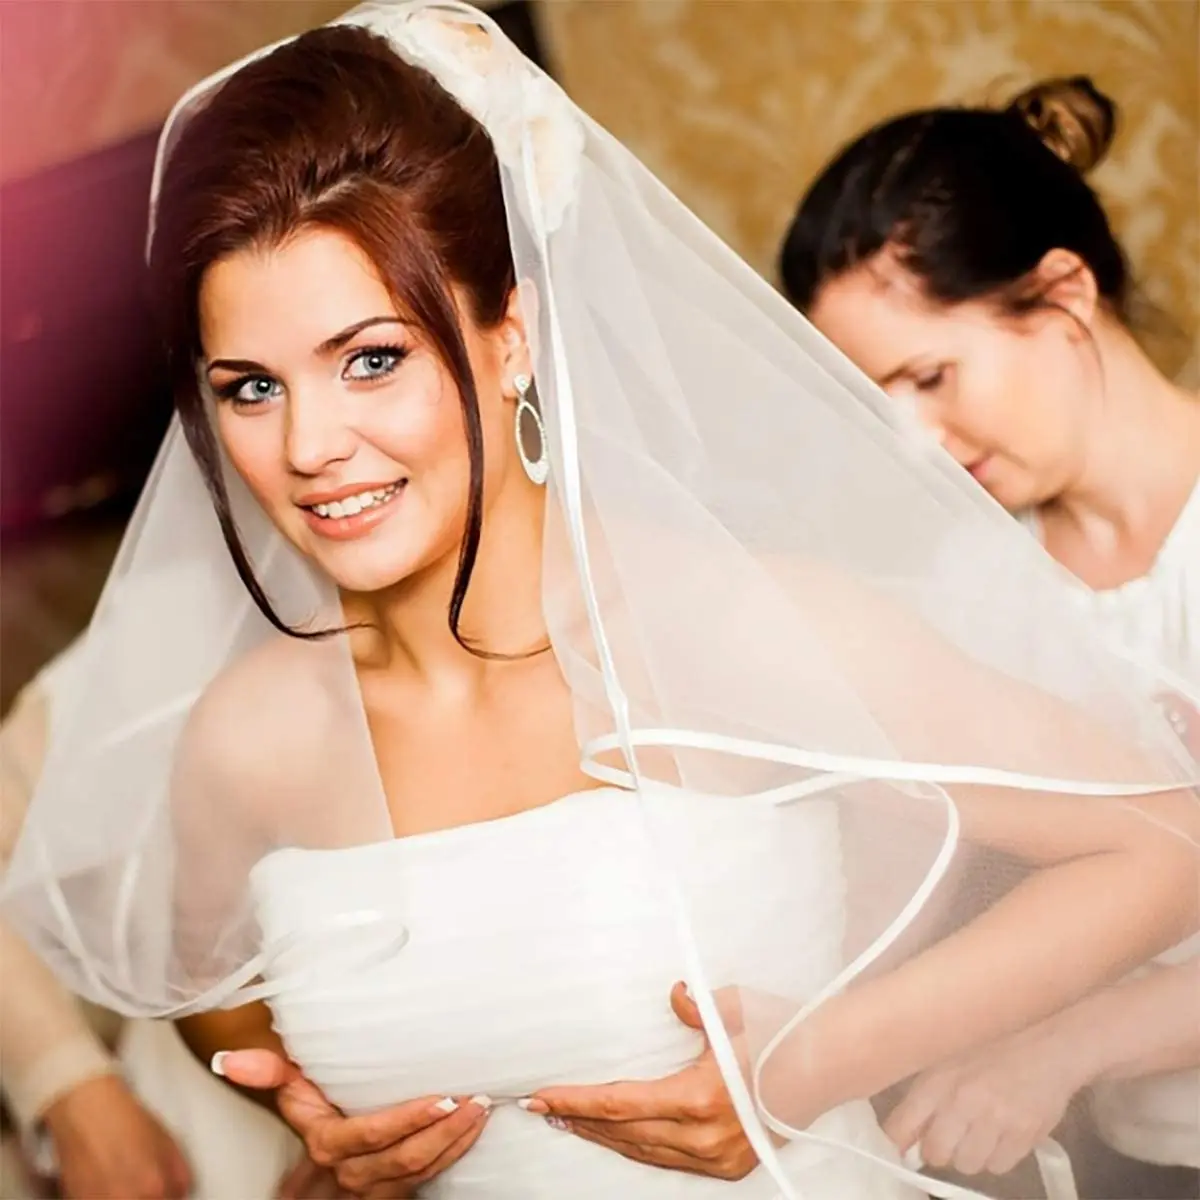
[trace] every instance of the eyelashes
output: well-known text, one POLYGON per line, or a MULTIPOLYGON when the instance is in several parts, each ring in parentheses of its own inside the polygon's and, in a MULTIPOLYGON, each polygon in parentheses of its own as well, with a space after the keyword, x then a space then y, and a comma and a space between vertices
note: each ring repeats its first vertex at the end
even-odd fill
MULTIPOLYGON (((360 348, 351 353, 344 362, 340 377, 347 382, 370 385, 387 379, 396 372, 410 353, 409 348, 392 344, 380 344, 360 348)), ((246 373, 212 389, 217 398, 244 408, 259 407, 283 395, 284 387, 278 379, 268 374, 246 373)))
POLYGON ((948 372, 946 367, 940 365, 939 367, 914 380, 914 387, 918 392, 925 393, 936 391, 945 381, 948 372))

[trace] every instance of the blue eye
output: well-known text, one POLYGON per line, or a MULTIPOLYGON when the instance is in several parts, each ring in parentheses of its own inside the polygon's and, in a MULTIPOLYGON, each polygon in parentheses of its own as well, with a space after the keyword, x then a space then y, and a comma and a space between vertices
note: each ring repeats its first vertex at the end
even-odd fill
POLYGON ((254 406, 274 399, 283 394, 283 387, 278 381, 268 376, 255 376, 243 378, 221 389, 219 393, 222 397, 230 400, 238 404, 254 406))
POLYGON ((369 347, 356 352, 347 363, 343 377, 354 380, 367 381, 382 379, 393 373, 398 367, 407 353, 398 347, 369 347))

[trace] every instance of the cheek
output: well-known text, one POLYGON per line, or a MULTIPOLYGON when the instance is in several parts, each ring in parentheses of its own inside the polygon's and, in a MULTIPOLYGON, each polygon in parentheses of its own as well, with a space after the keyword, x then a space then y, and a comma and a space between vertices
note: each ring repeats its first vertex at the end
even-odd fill
POLYGON ((1075 356, 1067 346, 1039 344, 1036 339, 1011 373, 1009 404, 1011 411, 1012 434, 1027 450, 1031 458, 1050 462, 1070 453, 1080 434, 1080 412, 1084 397, 1075 356))
POLYGON ((286 498, 288 477, 282 454, 282 411, 277 410, 253 416, 238 415, 226 406, 218 410, 215 426, 218 441, 235 472, 263 507, 269 510, 278 506, 280 496, 286 498))
POLYGON ((456 388, 448 378, 443 379, 439 372, 429 370, 403 383, 390 393, 380 397, 361 429, 367 440, 386 456, 417 473, 438 474, 445 468, 455 468, 468 457, 463 410, 456 388))

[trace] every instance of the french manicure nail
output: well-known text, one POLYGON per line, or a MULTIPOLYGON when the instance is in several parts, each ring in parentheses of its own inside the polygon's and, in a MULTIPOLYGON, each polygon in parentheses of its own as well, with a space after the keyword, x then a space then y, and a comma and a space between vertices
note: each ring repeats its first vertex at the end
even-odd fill
POLYGON ((226 1051, 218 1051, 212 1057, 210 1064, 210 1069, 213 1074, 219 1077, 224 1077, 225 1073, 223 1064, 225 1060, 230 1052, 226 1051))
POLYGON ((453 1098, 448 1097, 439 1101, 433 1105, 433 1109, 438 1112, 443 1114, 448 1115, 454 1112, 458 1109, 459 1105, 453 1098))
POLYGON ((533 1098, 524 1098, 517 1101, 518 1107, 525 1111, 539 1115, 546 1115, 550 1110, 543 1100, 533 1098))
POLYGON ((918 1171, 924 1169, 924 1163, 920 1145, 913 1145, 904 1155, 903 1160, 904 1166, 911 1170, 918 1171))
POLYGON ((556 1130, 563 1131, 567 1131, 569 1127, 566 1121, 561 1118, 554 1116, 548 1116, 545 1119, 547 1125, 556 1130))
POLYGON ((471 1097, 470 1102, 481 1108, 485 1112, 489 1111, 493 1106, 494 1102, 489 1096, 481 1094, 471 1097))

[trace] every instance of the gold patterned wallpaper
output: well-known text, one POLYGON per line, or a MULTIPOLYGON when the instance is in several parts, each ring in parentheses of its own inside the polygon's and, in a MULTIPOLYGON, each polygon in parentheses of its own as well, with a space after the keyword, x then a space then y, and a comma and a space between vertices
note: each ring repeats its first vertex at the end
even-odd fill
POLYGON ((564 81, 582 107, 624 141, 716 230, 759 269, 773 277, 776 248, 803 188, 838 147, 878 120, 908 108, 946 102, 996 102, 1037 77, 1086 72, 1121 105, 1123 122, 1114 152, 1093 179, 1114 217, 1142 289, 1166 319, 1151 321, 1146 338, 1165 366, 1178 370, 1196 350, 1200 303, 1200 0, 548 0, 539 13, 564 81))
MULTIPOLYGON (((1200 0, 537 0, 538 23, 564 83, 585 109, 622 139, 715 229, 761 270, 771 275, 776 246, 804 184, 838 146, 876 120, 906 108, 938 102, 997 99, 1038 76, 1087 72, 1122 105, 1124 123, 1114 153, 1094 179, 1114 214, 1146 294, 1171 320, 1158 339, 1163 359, 1177 366, 1194 346, 1200 310, 1200 0)), ((151 127, 185 88, 217 67, 257 47, 328 19, 349 5, 347 0, 0 0, 0 177, 15 177, 151 127)))

